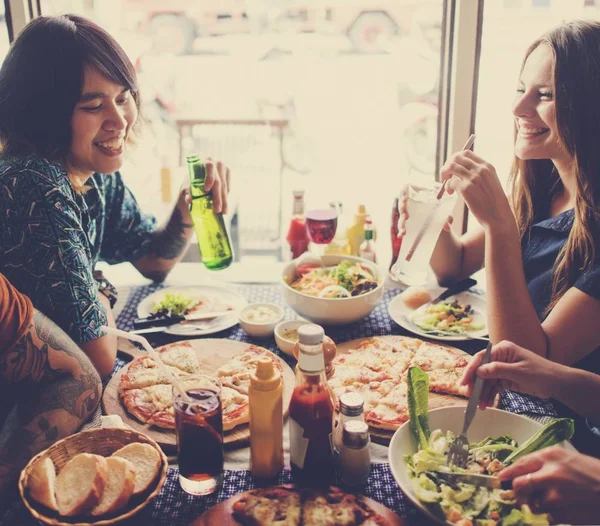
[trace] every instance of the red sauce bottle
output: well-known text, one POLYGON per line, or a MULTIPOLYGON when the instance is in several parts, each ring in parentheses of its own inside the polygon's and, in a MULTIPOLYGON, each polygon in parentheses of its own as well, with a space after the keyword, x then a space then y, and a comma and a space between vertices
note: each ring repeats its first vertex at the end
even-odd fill
POLYGON ((292 257, 292 259, 295 259, 308 250, 309 244, 309 238, 306 229, 306 221, 304 215, 304 191, 299 190, 293 192, 294 199, 293 206, 293 213, 286 239, 289 244, 292 257))
POLYGON ((335 483, 335 471, 331 439, 333 425, 334 405, 326 379, 323 346, 324 331, 319 325, 307 324, 298 328, 299 343, 298 365, 296 375, 296 384, 289 407, 290 445, 290 458, 293 478, 298 484, 307 486, 330 485, 335 483))
POLYGON ((391 234, 392 256, 391 262, 389 268, 390 270, 397 260, 399 255, 402 239, 398 237, 399 230, 398 226, 398 222, 400 217, 399 208, 399 199, 397 196, 394 200, 392 213, 391 228, 391 234))

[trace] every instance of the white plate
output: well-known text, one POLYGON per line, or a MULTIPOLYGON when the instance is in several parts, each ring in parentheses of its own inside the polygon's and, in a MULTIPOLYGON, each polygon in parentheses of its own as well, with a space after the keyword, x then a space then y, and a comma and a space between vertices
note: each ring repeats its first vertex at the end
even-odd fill
MULTIPOLYGON (((411 316, 420 309, 413 310, 407 307, 399 293, 388 303, 388 312, 391 318, 399 325, 405 329, 418 335, 432 339, 443 341, 465 341, 470 339, 470 337, 484 337, 488 334, 487 326, 482 330, 468 332, 467 335, 438 335, 429 333, 423 330, 411 321, 411 316)), ((461 303, 471 305, 475 312, 478 321, 486 324, 486 307, 484 298, 470 292, 462 292, 443 300, 450 303, 456 299, 461 303)), ((431 295, 434 297, 440 293, 431 295)))
MULTIPOLYGON (((493 438, 508 434, 520 445, 541 428, 542 424, 524 416, 496 409, 490 408, 483 411, 477 411, 467 434, 469 442, 477 442, 489 436, 493 438)), ((393 476, 400 488, 416 506, 437 523, 447 525, 452 524, 431 514, 416 497, 404 461, 404 455, 413 454, 418 450, 410 428, 410 422, 406 422, 395 433, 390 442, 388 453, 389 463, 393 476)), ((429 411, 429 426, 432 431, 436 429, 447 430, 460 434, 464 418, 464 407, 454 406, 435 409, 429 411)), ((563 442, 562 446, 571 451, 576 450, 569 442, 563 442)))
POLYGON ((238 322, 239 311, 247 305, 246 299, 235 291, 222 287, 206 285, 201 286, 173 287, 162 289, 151 294, 139 303, 137 310, 138 317, 144 318, 150 315, 155 304, 161 301, 167 293, 180 294, 186 297, 208 300, 207 308, 197 310, 198 313, 205 312, 226 310, 223 304, 233 307, 231 314, 227 314, 214 319, 182 323, 165 327, 164 332, 168 334, 190 336, 209 335, 235 326, 238 322), (210 303, 214 303, 214 308, 210 309, 210 303))

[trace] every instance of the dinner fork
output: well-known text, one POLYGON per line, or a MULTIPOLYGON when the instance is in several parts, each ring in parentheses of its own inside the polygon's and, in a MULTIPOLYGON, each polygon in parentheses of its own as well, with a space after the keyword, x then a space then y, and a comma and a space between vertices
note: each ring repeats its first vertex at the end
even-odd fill
MULTIPOLYGON (((465 417, 461 434, 454 440, 448 452, 446 464, 449 466, 453 465, 460 468, 466 468, 468 461, 469 445, 466 434, 476 412, 484 382, 483 378, 476 376, 476 380, 465 411, 465 417)), ((486 350, 480 365, 485 365, 490 361, 492 345, 492 341, 489 341, 486 350)))

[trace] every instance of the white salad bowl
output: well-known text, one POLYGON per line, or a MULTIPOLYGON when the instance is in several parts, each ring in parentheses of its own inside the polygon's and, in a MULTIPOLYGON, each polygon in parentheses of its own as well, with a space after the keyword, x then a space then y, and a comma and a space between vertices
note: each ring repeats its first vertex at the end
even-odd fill
POLYGON ((368 268, 379 282, 376 288, 364 294, 347 298, 321 298, 305 294, 293 289, 290 285, 296 278, 296 270, 297 260, 292 261, 285 266, 282 277, 282 295, 289 306, 301 316, 315 323, 326 325, 341 325, 355 322, 370 314, 383 295, 384 291, 383 277, 376 265, 369 261, 358 257, 339 255, 325 255, 320 258, 324 267, 330 267, 347 260, 356 263, 360 263, 368 268))
MULTIPOLYGON (((489 408, 483 411, 477 411, 467 434, 468 442, 477 442, 489 437, 495 438, 505 435, 509 435, 520 445, 538 431, 544 425, 527 417, 497 409, 489 408)), ((417 452, 417 446, 410 428, 410 423, 406 421, 394 434, 390 442, 388 454, 389 462, 392 473, 398 485, 416 507, 439 524, 452 525, 434 515, 419 501, 414 492, 404 460, 405 454, 413 454, 417 452)), ((463 426, 465 406, 454 406, 440 408, 429 411, 429 426, 432 431, 438 429, 445 431, 449 430, 459 435, 463 426)), ((569 442, 563 442, 562 446, 570 450, 576 451, 569 442)))
POLYGON ((280 306, 270 303, 253 303, 242 309, 239 315, 239 322, 241 327, 251 336, 258 338, 265 338, 273 335, 275 327, 284 318, 284 311, 280 306), (267 319, 256 318, 257 309, 266 312, 270 312, 273 314, 267 319))

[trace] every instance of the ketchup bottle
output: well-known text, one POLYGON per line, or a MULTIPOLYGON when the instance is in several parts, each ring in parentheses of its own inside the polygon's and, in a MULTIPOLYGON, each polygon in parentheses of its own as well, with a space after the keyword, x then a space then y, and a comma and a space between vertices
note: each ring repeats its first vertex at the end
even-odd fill
POLYGON ((299 484, 308 486, 335 484, 335 470, 331 439, 333 424, 334 406, 326 380, 323 347, 324 330, 319 325, 307 324, 298 328, 299 344, 298 366, 296 372, 296 385, 289 405, 290 458, 293 479, 299 484))
POLYGON ((292 259, 295 259, 308 250, 309 242, 309 238, 306 229, 306 221, 304 215, 304 191, 299 190, 297 191, 293 191, 294 200, 293 205, 293 213, 286 239, 290 246, 292 259))
POLYGON ((398 222, 400 217, 399 208, 399 199, 397 196, 394 200, 392 213, 391 228, 391 234, 392 256, 391 262, 389 267, 390 271, 392 267, 396 262, 398 258, 401 245, 403 239, 398 237, 399 230, 398 226, 398 222))

